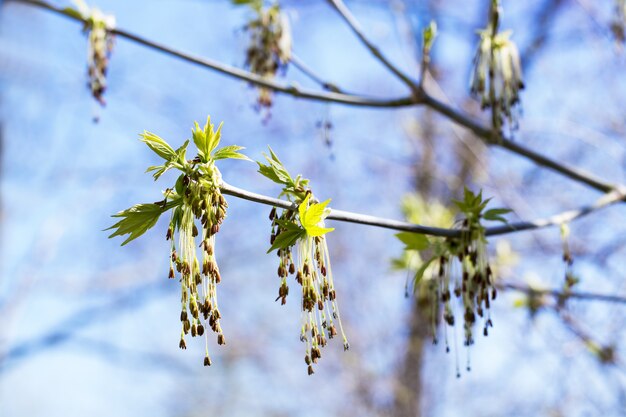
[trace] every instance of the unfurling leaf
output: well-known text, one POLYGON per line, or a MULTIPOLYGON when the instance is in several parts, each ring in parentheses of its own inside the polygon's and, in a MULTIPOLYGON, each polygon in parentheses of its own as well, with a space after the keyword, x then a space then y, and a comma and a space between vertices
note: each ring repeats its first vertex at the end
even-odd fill
POLYGON ((152 150, 159 156, 167 161, 171 161, 176 158, 177 155, 175 150, 164 140, 155 134, 144 130, 144 133, 140 134, 141 140, 143 142, 152 150))
POLYGON ((239 159, 244 160, 251 161, 251 159, 237 151, 245 149, 245 147, 234 145, 230 145, 221 148, 216 151, 212 156, 212 160, 229 159, 239 159))
POLYGON ((159 217, 167 208, 159 204, 150 203, 146 204, 138 204, 111 217, 121 217, 122 219, 112 226, 104 230, 117 229, 108 237, 110 238, 127 234, 131 235, 122 243, 122 246, 126 244, 140 236, 155 225, 159 217))
POLYGON ((405 244, 405 250, 418 250, 418 251, 426 249, 429 245, 429 241, 426 236, 421 234, 410 232, 401 232, 394 235, 405 244))
POLYGON ((330 201, 329 199, 321 203, 312 204, 308 206, 310 195, 307 195, 299 207, 299 211, 300 221, 309 236, 321 236, 334 230, 334 228, 325 228, 319 226, 325 216, 326 208, 330 201))

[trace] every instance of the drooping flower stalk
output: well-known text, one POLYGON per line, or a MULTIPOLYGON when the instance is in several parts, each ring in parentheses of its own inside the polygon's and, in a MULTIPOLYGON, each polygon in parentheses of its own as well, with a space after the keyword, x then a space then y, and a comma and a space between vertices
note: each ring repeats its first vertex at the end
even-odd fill
POLYGON ((217 297, 217 286, 222 280, 216 259, 215 238, 225 217, 228 205, 220 190, 221 174, 215 163, 221 159, 249 159, 239 152, 242 147, 232 145, 217 149, 221 136, 221 125, 216 131, 209 118, 202 130, 197 123, 191 133, 198 152, 194 159, 187 160, 185 156, 189 140, 176 150, 155 134, 147 132, 141 135, 143 141, 158 155, 165 160, 165 164, 151 167, 147 171, 153 171, 155 180, 168 170, 174 168, 182 171, 173 187, 165 190, 163 200, 157 203, 137 205, 113 216, 123 218, 110 229, 117 229, 110 237, 129 234, 125 244, 141 235, 155 224, 161 214, 171 209, 172 213, 166 235, 171 244, 169 260, 169 279, 178 278, 181 286, 180 307, 181 332, 179 346, 182 350, 187 348, 185 337, 189 334, 193 337, 205 335, 205 351, 204 366, 212 365, 208 350, 208 327, 217 335, 217 342, 220 346, 226 343, 220 321, 221 317, 217 297))
POLYGON ((472 73, 470 79, 470 93, 480 101, 482 109, 491 108, 492 112, 492 126, 495 133, 500 134, 505 120, 511 129, 517 129, 520 110, 520 90, 524 88, 522 72, 519 54, 516 44, 510 39, 511 31, 499 32, 500 8, 498 0, 492 0, 489 23, 486 28, 478 32, 480 39, 473 62, 472 73))
POLYGON ((281 300, 281 304, 285 304, 289 289, 286 278, 290 275, 295 275, 295 280, 301 287, 301 305, 300 340, 306 344, 305 361, 309 375, 314 373, 313 365, 321 358, 321 350, 329 340, 341 334, 345 351, 350 347, 343 329, 337 303, 337 297, 325 234, 335 229, 325 227, 324 219, 329 211, 326 207, 330 200, 319 204, 308 187, 308 181, 299 176, 293 179, 270 148, 270 157, 266 155, 267 165, 259 163, 259 172, 273 181, 283 185, 282 195, 297 205, 298 209, 284 209, 280 214, 274 207, 269 214, 272 222, 271 246, 269 252, 277 250, 279 258, 278 276, 281 281, 276 301, 281 300))

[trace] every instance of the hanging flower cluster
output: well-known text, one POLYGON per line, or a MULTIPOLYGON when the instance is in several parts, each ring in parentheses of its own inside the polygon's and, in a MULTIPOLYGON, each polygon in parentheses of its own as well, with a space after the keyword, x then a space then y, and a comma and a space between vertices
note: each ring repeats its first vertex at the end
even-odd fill
MULTIPOLYGON (((244 27, 249 33, 249 43, 246 53, 245 65, 251 72, 271 81, 280 70, 284 72, 291 57, 292 40, 289 22, 286 15, 282 12, 278 3, 266 8, 260 1, 247 2, 254 11, 256 16, 244 27)), ((272 91, 264 87, 258 87, 259 96, 257 102, 259 108, 268 108, 272 106, 272 91)))
POLYGON ((615 0, 615 13, 613 19, 611 23, 611 30, 617 42, 622 43, 626 42, 626 0, 615 0))
POLYGON ((110 32, 115 26, 115 17, 111 15, 106 15, 97 8, 89 8, 83 0, 75 0, 77 9, 68 8, 64 11, 84 21, 84 32, 88 33, 89 46, 88 47, 88 71, 89 81, 88 85, 94 98, 102 105, 106 105, 103 96, 107 86, 107 82, 106 78, 108 66, 114 43, 114 37, 110 32))
MULTIPOLYGON (((485 209, 490 199, 483 200, 482 192, 475 194, 465 188, 463 201, 454 201, 464 218, 457 223, 461 232, 459 237, 448 238, 443 241, 428 241, 425 236, 406 232, 396 235, 405 245, 405 250, 414 251, 425 251, 431 255, 417 270, 413 283, 414 289, 427 292, 419 295, 421 300, 427 305, 432 322, 434 335, 440 318, 449 326, 454 327, 457 322, 456 316, 458 308, 461 308, 464 334, 464 346, 471 346, 474 342, 473 328, 479 320, 483 319, 483 334, 487 337, 489 327, 493 326, 490 314, 491 303, 496 297, 495 277, 489 262, 486 245, 485 228, 481 225, 482 220, 507 222, 501 215, 508 213, 508 209, 485 209), (423 286, 421 283, 427 271, 431 271, 432 277, 423 286)), ((446 350, 450 351, 446 327, 444 326, 446 350)))
POLYGON ((272 222, 271 245, 268 254, 276 249, 279 259, 278 276, 281 281, 276 301, 281 300, 281 304, 285 304, 289 289, 287 279, 288 275, 295 275, 295 280, 301 287, 301 317, 300 340, 306 344, 305 361, 309 375, 314 373, 313 365, 321 358, 321 349, 326 345, 328 340, 338 335, 338 327, 343 340, 344 350, 348 349, 349 345, 343 329, 337 304, 329 253, 325 235, 334 229, 325 227, 324 219, 328 214, 327 206, 330 200, 320 203, 315 198, 308 185, 308 181, 299 176, 293 179, 289 174, 274 152, 270 148, 270 156, 266 155, 267 165, 259 162, 259 172, 276 183, 283 185, 282 195, 295 205, 293 209, 283 209, 280 213, 273 207, 269 216, 272 222))
POLYGON ((480 39, 474 59, 470 82, 470 91, 473 96, 480 100, 482 109, 492 108, 492 123, 495 130, 499 133, 505 120, 511 129, 516 129, 518 125, 520 101, 520 92, 524 87, 519 53, 516 45, 510 38, 512 31, 498 32, 499 12, 496 0, 492 4, 490 23, 485 30, 478 31, 480 39))
POLYGON ((193 140, 198 150, 197 155, 191 160, 185 159, 189 139, 176 151, 165 141, 153 133, 145 132, 141 135, 141 140, 166 162, 161 165, 149 167, 147 172, 153 172, 155 180, 168 170, 174 168, 182 171, 173 188, 164 190, 164 200, 150 204, 140 204, 116 214, 121 220, 110 228, 115 230, 111 237, 129 234, 122 246, 138 237, 154 226, 160 215, 169 210, 173 210, 165 238, 171 242, 169 278, 178 278, 181 285, 181 331, 179 347, 186 350, 185 336, 189 334, 193 337, 205 335, 206 352, 203 365, 210 366, 211 362, 208 351, 208 334, 204 328, 209 328, 217 334, 217 343, 222 346, 226 342, 220 323, 221 316, 218 305, 216 286, 222 281, 215 253, 215 238, 226 215, 227 203, 220 191, 221 175, 215 163, 221 159, 249 159, 239 152, 242 147, 232 145, 216 149, 219 144, 221 135, 221 125, 215 130, 209 118, 202 130, 197 123, 192 131, 193 140), (198 258, 198 246, 202 254, 198 258))

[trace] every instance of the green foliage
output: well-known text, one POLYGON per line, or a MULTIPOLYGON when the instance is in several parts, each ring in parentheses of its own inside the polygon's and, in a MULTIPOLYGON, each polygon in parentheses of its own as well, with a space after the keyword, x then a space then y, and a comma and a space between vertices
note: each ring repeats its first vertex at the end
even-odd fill
POLYGON ((173 188, 166 192, 163 204, 138 204, 113 216, 124 218, 106 230, 116 229, 111 236, 130 235, 123 245, 137 238, 153 227, 161 214, 170 209, 183 204, 183 193, 187 187, 183 185, 185 178, 195 177, 200 183, 209 185, 214 188, 219 186, 217 182, 221 176, 214 165, 215 161, 223 159, 236 159, 251 160, 239 152, 243 147, 231 145, 216 149, 220 142, 222 124, 216 131, 208 116, 204 129, 200 129, 197 121, 192 132, 193 141, 197 148, 197 156, 189 162, 186 158, 186 152, 190 141, 186 140, 179 148, 175 149, 162 138, 152 132, 144 131, 140 136, 140 140, 165 162, 161 165, 150 166, 146 172, 152 172, 155 180, 168 170, 174 168, 182 172, 173 188))
POLYGON ((321 203, 309 204, 310 193, 308 194, 299 206, 299 214, 301 225, 305 229, 308 236, 315 237, 323 235, 334 230, 334 228, 329 228, 319 227, 319 225, 328 212, 326 208, 330 201, 329 199, 321 203))
POLYGON ((123 218, 121 220, 106 230, 117 229, 108 238, 129 234, 129 236, 122 244, 122 246, 142 235, 156 224, 161 214, 166 210, 164 206, 155 203, 151 204, 138 204, 130 208, 113 215, 113 217, 123 218))

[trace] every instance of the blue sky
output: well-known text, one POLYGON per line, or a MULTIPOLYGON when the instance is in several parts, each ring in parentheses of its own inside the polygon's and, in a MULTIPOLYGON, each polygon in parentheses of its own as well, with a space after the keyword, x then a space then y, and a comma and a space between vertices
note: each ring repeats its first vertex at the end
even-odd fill
MULTIPOLYGON (((367 412, 358 390, 367 385, 372 403, 387 404, 392 395, 394 372, 402 358, 410 300, 404 299, 404 273, 390 272, 389 260, 402 250, 390 231, 338 223, 330 241, 342 312, 353 349, 344 355, 339 342, 328 345, 313 377, 307 377, 298 336, 298 302, 292 295, 285 307, 273 302, 278 288, 275 256, 265 255, 269 233, 268 208, 230 197, 228 218, 218 238, 217 251, 224 281, 218 288, 228 346, 210 345, 214 366, 202 368, 203 343, 192 339, 186 352, 178 350, 178 286, 167 279, 167 247, 164 222, 124 249, 101 230, 112 224, 111 214, 137 203, 155 201, 174 178, 166 175, 157 184, 143 171, 157 161, 136 136, 145 129, 158 133, 175 146, 185 141, 195 120, 224 120, 224 143, 243 145, 254 160, 271 144, 291 171, 310 177, 317 196, 332 199, 332 207, 400 219, 400 199, 411 187, 415 149, 406 128, 419 111, 358 109, 277 96, 267 125, 252 107, 257 93, 247 85, 118 39, 111 61, 106 109, 96 105, 86 87, 86 41, 78 24, 34 8, 5 3, 0 13, 0 104, 3 132, 0 300, 11 304, 0 326, 0 352, 52 332, 79 328, 69 340, 31 355, 0 375, 0 416, 263 415, 359 415, 367 412), (316 123, 329 117, 334 125, 330 149, 316 123), (63 320, 85 309, 87 325, 63 320), (126 293, 126 302, 108 309, 110 301, 126 293)), ((472 348, 472 371, 454 379, 454 358, 436 346, 425 355, 426 405, 432 415, 499 415, 504 410, 518 410, 519 415, 546 413, 568 397, 567 415, 618 415, 623 377, 616 371, 602 368, 556 319, 547 313, 530 322, 525 311, 511 307, 518 295, 506 294, 494 309, 495 332, 472 348)), ((548 155, 559 155, 614 181, 624 180, 624 146, 618 133, 623 123, 624 93, 623 58, 578 5, 571 5, 553 25, 554 38, 527 73, 523 123, 515 139, 548 155)), ((98 7, 115 14, 118 26, 170 46, 241 67, 247 38, 240 30, 248 14, 225 1, 98 2, 98 7)), ((296 53, 320 73, 349 90, 392 98, 404 94, 404 87, 375 62, 330 9, 320 2, 290 10, 296 53)), ((484 189, 523 218, 547 215, 594 200, 598 195, 549 173, 537 174, 529 163, 498 149, 486 151, 490 164, 484 177, 484 189)), ((434 57, 446 70, 444 88, 453 103, 464 103, 474 40, 469 35, 482 10, 475 4, 468 15, 453 6, 442 20, 434 57)), ((526 256, 515 278, 534 277, 551 286, 560 286, 563 274, 557 229, 505 238, 526 256)), ((393 15, 380 3, 353 2, 354 10, 369 33, 409 74, 418 72, 393 15)), ((621 208, 614 207, 572 226, 574 242, 592 251, 622 231, 621 208)), ((580 304, 572 307, 603 340, 620 341, 624 336, 608 322, 623 323, 623 310, 580 304)), ((576 262, 577 271, 586 276, 581 288, 606 292, 624 290, 613 271, 621 266, 619 253, 602 269, 593 260, 576 262)), ((229 184, 273 196, 280 191, 257 174, 255 164, 227 160, 220 168, 229 184)), ((505 23, 522 43, 527 23, 524 17, 536 2, 509 8, 505 23)), ((291 67, 286 77, 304 86, 316 87, 291 67)), ((454 144, 454 130, 442 122, 438 136, 454 144)), ((417 7, 413 24, 429 21, 431 12, 417 7)))

